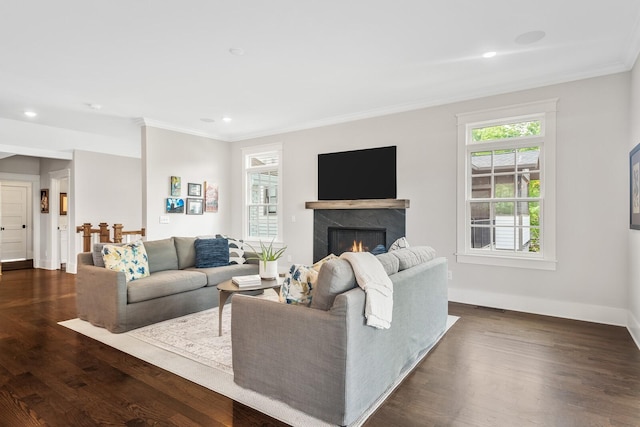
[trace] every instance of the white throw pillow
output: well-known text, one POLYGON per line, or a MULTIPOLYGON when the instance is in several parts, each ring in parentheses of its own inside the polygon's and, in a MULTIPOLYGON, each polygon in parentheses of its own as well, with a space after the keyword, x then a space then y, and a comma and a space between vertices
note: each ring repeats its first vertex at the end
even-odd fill
POLYGON ((392 243, 390 247, 389 246, 389 251, 398 250, 398 249, 409 248, 410 246, 406 238, 407 237, 401 237, 392 243))

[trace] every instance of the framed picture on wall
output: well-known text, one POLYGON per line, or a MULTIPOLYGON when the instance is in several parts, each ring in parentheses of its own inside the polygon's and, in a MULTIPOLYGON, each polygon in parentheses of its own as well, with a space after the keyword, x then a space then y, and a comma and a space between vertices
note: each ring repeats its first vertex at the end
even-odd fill
POLYGON ((49 189, 42 189, 41 191, 40 204, 41 213, 49 213, 49 189))
POLYGON ((167 198, 166 201, 166 213, 184 213, 184 200, 180 198, 167 198))
POLYGON ((207 182, 204 183, 205 189, 205 212, 210 213, 214 213, 218 212, 218 185, 207 182))
POLYGON ((67 193, 60 193, 60 205, 59 203, 60 215, 63 215, 61 216, 67 215, 68 205, 68 200, 67 193))
POLYGON ((188 196, 202 197, 202 186, 201 184, 193 183, 188 183, 188 196))
POLYGON ((630 151, 630 168, 629 172, 630 176, 630 229, 640 229, 640 144, 638 144, 630 151))
POLYGON ((189 215, 199 215, 203 214, 203 199, 191 198, 187 198, 187 212, 185 212, 189 215))
POLYGON ((181 194, 181 178, 177 176, 171 176, 170 179, 170 195, 173 197, 179 197, 181 194))

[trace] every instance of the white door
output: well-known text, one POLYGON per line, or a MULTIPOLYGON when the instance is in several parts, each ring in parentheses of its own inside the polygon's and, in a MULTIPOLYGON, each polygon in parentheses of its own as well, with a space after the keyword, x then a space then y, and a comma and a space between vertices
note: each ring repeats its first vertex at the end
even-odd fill
POLYGON ((0 257, 0 261, 19 260, 23 260, 27 258, 27 188, 23 186, 14 186, 10 184, 3 183, 1 187, 0 204, 0 248, 1 252, 0 257))

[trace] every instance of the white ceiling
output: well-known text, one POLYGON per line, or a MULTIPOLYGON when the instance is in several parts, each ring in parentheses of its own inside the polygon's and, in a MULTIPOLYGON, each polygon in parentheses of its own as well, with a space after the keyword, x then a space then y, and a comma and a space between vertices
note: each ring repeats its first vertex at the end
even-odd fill
MULTIPOLYGON (((1 0, 0 5, 0 118, 100 134, 107 137, 139 140, 140 118, 153 125, 231 141, 373 116, 532 87, 630 70, 640 49, 640 1, 636 0, 306 0, 182 0, 1 0), (516 43, 517 36, 534 30, 547 33, 541 41, 527 44, 516 43), (28 109, 38 112, 38 117, 29 120, 22 113, 28 109), (482 53, 495 50, 498 56, 484 60, 482 53), (232 55, 229 48, 242 48, 245 55, 232 55), (99 111, 88 107, 89 102, 103 105, 99 111), (234 120, 224 124, 222 116, 230 116, 234 120), (216 120, 208 124, 202 118, 216 120)), ((29 138, 19 138, 19 145, 29 145, 29 138)), ((48 149, 57 150, 54 142, 48 149)))

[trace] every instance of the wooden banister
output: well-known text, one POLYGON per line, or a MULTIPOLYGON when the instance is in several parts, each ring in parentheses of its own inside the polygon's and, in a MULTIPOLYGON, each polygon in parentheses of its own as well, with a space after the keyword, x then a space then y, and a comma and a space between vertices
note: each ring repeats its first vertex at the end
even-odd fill
POLYGON ((114 234, 114 243, 122 243, 123 236, 132 235, 140 235, 144 238, 146 235, 146 231, 144 227, 139 230, 127 231, 123 231, 122 228, 123 228, 122 224, 113 224, 114 234))
POLYGON ((81 226, 76 226, 76 232, 78 233, 82 232, 83 246, 83 252, 90 252, 91 248, 92 234, 99 234, 99 243, 122 243, 123 236, 130 235, 140 235, 145 238, 146 234, 145 227, 140 230, 123 231, 123 224, 113 224, 113 240, 110 240, 108 223, 101 222, 98 229, 94 229, 91 223, 85 223, 81 226))

